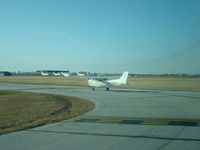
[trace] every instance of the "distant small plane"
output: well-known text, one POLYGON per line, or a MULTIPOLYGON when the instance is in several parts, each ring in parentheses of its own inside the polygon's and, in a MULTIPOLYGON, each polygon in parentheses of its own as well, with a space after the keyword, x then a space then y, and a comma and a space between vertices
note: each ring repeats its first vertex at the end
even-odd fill
POLYGON ((69 77, 69 73, 67 73, 61 72, 62 75, 66 77, 69 77))
POLYGON ((79 76, 85 76, 85 74, 77 72, 76 74, 79 76))
POLYGON ((56 76, 60 76, 60 73, 57 73, 53 72, 53 75, 56 76))
POLYGON ((128 77, 128 72, 124 72, 122 76, 118 79, 113 79, 111 80, 98 78, 94 79, 90 79, 89 78, 88 83, 92 88, 93 86, 93 90, 94 92, 95 88, 104 87, 106 87, 106 90, 109 91, 109 87, 114 86, 125 85, 128 77))
POLYGON ((41 75, 44 76, 48 76, 49 75, 48 72, 45 73, 41 71, 41 75))

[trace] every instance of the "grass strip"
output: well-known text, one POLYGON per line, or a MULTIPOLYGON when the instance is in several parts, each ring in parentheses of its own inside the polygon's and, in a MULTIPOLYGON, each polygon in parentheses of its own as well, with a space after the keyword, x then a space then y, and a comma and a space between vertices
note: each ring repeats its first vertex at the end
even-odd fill
POLYGON ((3 134, 11 132, 16 131, 47 124, 67 119, 80 115, 94 108, 94 103, 87 100, 82 99, 75 97, 47 94, 41 94, 25 92, 4 90, 0 92, 0 134, 3 134))

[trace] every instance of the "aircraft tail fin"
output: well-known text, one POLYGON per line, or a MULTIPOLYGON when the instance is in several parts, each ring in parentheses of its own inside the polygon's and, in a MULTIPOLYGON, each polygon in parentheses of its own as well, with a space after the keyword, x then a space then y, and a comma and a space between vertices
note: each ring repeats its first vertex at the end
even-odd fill
POLYGON ((119 80, 122 84, 126 84, 126 83, 128 76, 128 72, 124 72, 120 79, 119 80))

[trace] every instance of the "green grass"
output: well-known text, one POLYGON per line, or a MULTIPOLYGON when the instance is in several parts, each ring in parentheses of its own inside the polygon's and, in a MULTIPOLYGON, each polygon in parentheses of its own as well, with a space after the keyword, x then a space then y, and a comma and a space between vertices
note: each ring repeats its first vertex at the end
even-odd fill
POLYGON ((18 93, 17 91, 10 91, 4 90, 6 91, 0 91, 0 96, 7 95, 12 95, 18 93))
POLYGON ((57 95, 45 94, 40 94, 24 92, 14 91, 0 91, 0 134, 2 134, 10 132, 24 129, 37 126, 46 124, 62 120, 71 118, 79 115, 87 111, 92 109, 95 105, 91 102, 78 98, 74 97, 57 95))
MULTIPOLYGON (((170 90, 183 91, 200 92, 200 78, 186 77, 129 77, 128 80, 128 85, 115 87, 117 88, 138 89, 143 89, 162 90, 170 90)), ((87 78, 69 77, 64 77, 44 76, 15 76, 5 77, 1 76, 0 79, 0 83, 15 83, 28 84, 49 85, 54 85, 75 86, 84 86, 89 88, 88 84, 87 83, 87 78)))

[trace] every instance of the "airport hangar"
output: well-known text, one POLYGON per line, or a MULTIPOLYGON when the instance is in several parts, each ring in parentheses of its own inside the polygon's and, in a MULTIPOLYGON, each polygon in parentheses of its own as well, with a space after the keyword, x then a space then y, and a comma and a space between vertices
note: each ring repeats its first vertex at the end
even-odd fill
POLYGON ((0 76, 11 76, 11 73, 7 71, 0 71, 0 76))

